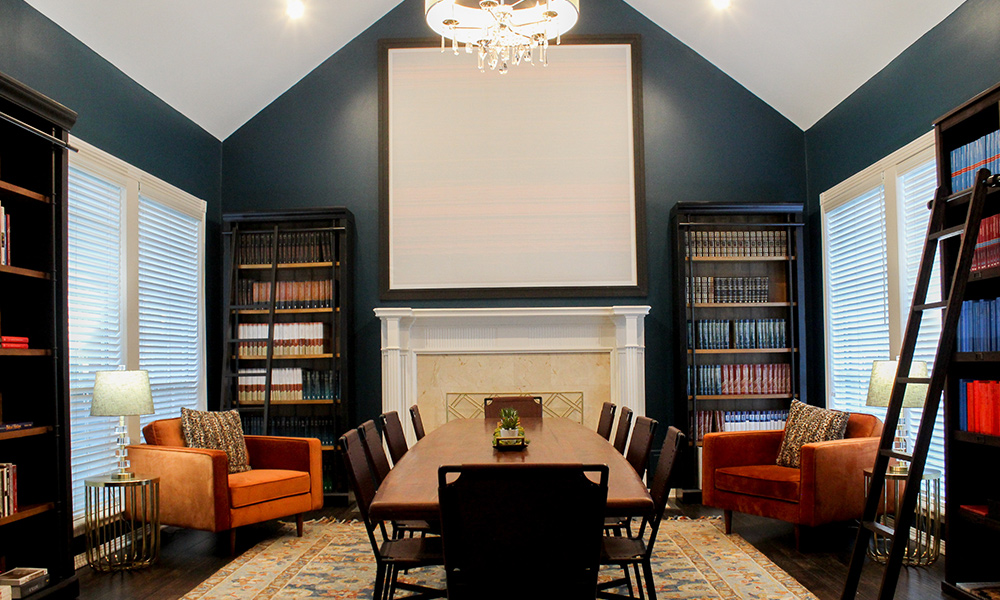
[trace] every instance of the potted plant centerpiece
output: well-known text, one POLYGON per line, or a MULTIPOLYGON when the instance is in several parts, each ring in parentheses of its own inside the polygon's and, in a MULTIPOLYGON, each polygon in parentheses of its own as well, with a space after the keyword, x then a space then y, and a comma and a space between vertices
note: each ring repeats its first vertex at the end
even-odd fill
POLYGON ((520 425, 518 411, 512 408, 502 408, 500 414, 500 420, 499 424, 500 432, 499 438, 510 438, 519 437, 520 433, 519 429, 520 425))

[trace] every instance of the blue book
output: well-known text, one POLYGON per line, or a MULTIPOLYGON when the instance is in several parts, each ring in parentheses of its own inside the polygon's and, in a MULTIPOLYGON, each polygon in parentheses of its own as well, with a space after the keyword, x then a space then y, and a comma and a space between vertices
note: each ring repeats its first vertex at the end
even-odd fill
POLYGON ((968 431, 967 416, 967 380, 960 380, 958 385, 959 399, 959 429, 962 431, 968 431))

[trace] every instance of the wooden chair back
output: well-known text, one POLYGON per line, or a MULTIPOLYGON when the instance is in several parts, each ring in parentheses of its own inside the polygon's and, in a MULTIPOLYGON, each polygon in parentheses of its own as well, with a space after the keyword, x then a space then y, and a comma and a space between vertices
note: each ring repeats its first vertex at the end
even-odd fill
POLYGON ((419 410, 418 406, 415 404, 409 408, 409 412, 412 424, 417 441, 421 440, 425 435, 425 430, 419 410))
POLYGON ((614 419, 616 409, 616 405, 610 402, 604 402, 602 408, 597 428, 597 433, 607 440, 610 440, 614 419))
POLYGON ((604 465, 565 465, 486 464, 482 465, 442 466, 438 472, 445 568, 449 600, 505 597, 507 592, 498 595, 498 574, 510 574, 512 580, 528 586, 513 595, 528 593, 533 598, 591 599, 595 597, 608 483, 608 467, 604 465))
POLYGON ((484 415, 486 419, 500 419, 500 411, 504 408, 515 408, 518 412, 520 418, 541 418, 543 414, 541 401, 541 397, 535 396, 507 396, 505 397, 498 397, 486 398, 484 401, 484 415))
POLYGON ((644 416, 636 417, 632 430, 631 439, 629 443, 626 459, 635 470, 640 479, 644 476, 657 423, 656 420, 644 416))
POLYGON ((391 469, 389 462, 382 445, 382 441, 375 424, 374 420, 368 420, 358 428, 376 485, 380 486, 382 482, 388 474, 391 469))
POLYGON ((628 407, 622 407, 619 413, 619 417, 613 446, 624 456, 626 452, 626 446, 632 421, 633 411, 628 407))
POLYGON ((393 465, 397 464, 403 456, 407 452, 408 448, 403 428, 397 412, 392 411, 380 415, 380 419, 385 439, 393 465))

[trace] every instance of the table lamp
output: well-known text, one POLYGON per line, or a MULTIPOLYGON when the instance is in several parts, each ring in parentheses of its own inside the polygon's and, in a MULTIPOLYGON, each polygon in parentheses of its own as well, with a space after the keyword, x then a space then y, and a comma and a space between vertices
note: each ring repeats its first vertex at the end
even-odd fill
POLYGON ((148 374, 146 370, 117 370, 95 372, 95 378, 90 416, 119 416, 119 423, 115 430, 117 437, 117 445, 116 456, 118 460, 117 470, 111 477, 117 480, 133 479, 133 474, 128 472, 127 447, 129 443, 124 416, 154 414, 154 409, 148 374))
MULTIPOLYGON (((866 402, 866 406, 888 407, 897 370, 898 360, 875 360, 873 364, 866 402)), ((927 384, 907 384, 903 400, 902 408, 923 408, 927 391, 927 384)), ((901 410, 897 426, 892 450, 907 454, 908 434, 905 413, 901 410)), ((909 377, 914 378, 924 378, 928 376, 927 364, 923 361, 913 360, 911 363, 909 377)), ((908 472, 908 467, 905 463, 890 467, 889 472, 897 474, 904 474, 908 472)))

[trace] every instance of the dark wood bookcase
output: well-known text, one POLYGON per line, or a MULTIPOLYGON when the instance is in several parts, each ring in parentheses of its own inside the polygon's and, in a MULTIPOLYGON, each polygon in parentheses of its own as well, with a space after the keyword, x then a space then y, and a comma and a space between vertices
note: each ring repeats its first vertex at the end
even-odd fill
MULTIPOLYGON (((692 202, 676 204, 671 213, 671 231, 674 238, 674 288, 677 374, 675 397, 685 400, 689 444, 699 447, 704 433, 734 428, 763 428, 777 420, 795 398, 805 402, 805 348, 803 342, 804 318, 803 313, 802 204, 733 204, 692 202), (724 422, 726 412, 733 421, 724 422)), ((698 451, 692 452, 687 487, 700 488, 698 451)))
POLYGON ((0 202, 9 221, 10 264, 0 266, 0 336, 28 338, 28 348, 0 348, 0 424, 23 423, 25 428, 0 431, 0 463, 16 464, 17 512, 0 518, 0 571, 17 567, 48 568, 50 583, 32 597, 75 598, 79 594, 72 553, 72 515, 68 392, 67 261, 66 240, 67 136, 76 119, 76 113, 0 73, 0 202))
MULTIPOLYGON (((954 357, 943 395, 945 419, 945 485, 946 559, 944 591, 961 598, 979 598, 959 588, 959 584, 970 582, 1000 582, 1000 505, 990 512, 990 503, 1000 503, 1000 437, 971 431, 963 424, 964 404, 961 386, 968 381, 984 380, 995 381, 1000 362, 1000 352, 958 351, 954 357)), ((951 152, 1000 129, 1000 84, 953 110, 935 122, 938 182, 949 195, 946 227, 962 224, 971 194, 952 185, 951 152)), ((964 300, 994 300, 1000 295, 1000 267, 994 266, 971 271, 964 300)), ((944 274, 952 273, 957 260, 958 236, 943 240, 941 249, 943 294, 948 294, 951 281, 944 274)), ((990 187, 983 215, 983 220, 1000 213, 1000 189, 990 187)), ((963 319, 967 318, 967 309, 963 305, 963 319)), ((995 336, 995 330, 983 334, 995 336)))
POLYGON ((346 502, 347 485, 333 448, 340 435, 353 426, 352 333, 354 216, 344 208, 232 214, 224 215, 225 313, 222 408, 240 410, 246 433, 320 438, 324 451, 324 488, 327 498, 346 502))

